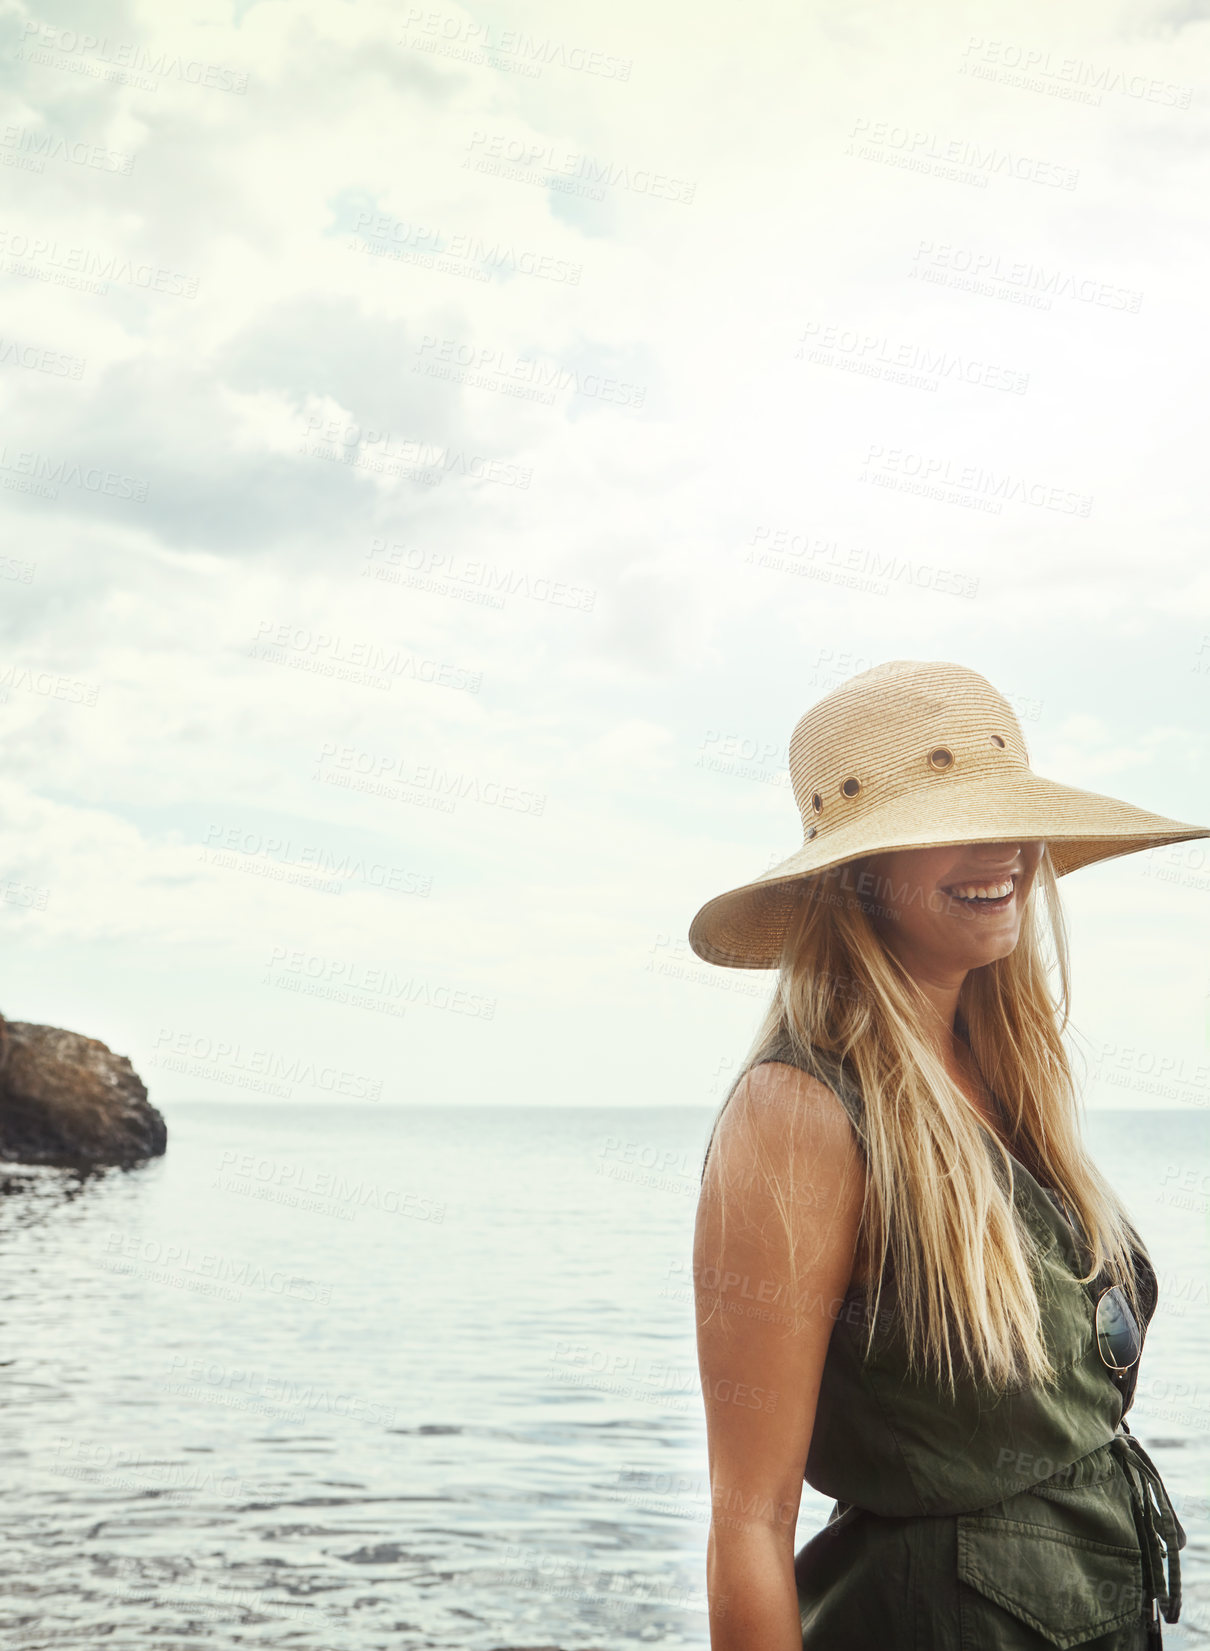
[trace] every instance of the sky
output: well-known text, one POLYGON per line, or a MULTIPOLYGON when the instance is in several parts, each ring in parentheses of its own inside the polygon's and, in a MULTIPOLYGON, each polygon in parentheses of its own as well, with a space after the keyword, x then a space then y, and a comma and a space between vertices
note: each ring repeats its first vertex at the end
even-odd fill
MULTIPOLYGON (((160 1108, 199 1099, 448 1104, 716 1105, 761 1018, 774 977, 700 964, 685 939, 698 906, 794 852, 803 832, 786 775, 788 736, 805 710, 848 677, 886 659, 953 660, 980 671, 1011 700, 1038 773, 1210 826, 1210 577, 1204 516, 1210 255, 1210 10, 1187 4, 733 6, 353 3, 86 4, 0 10, 5 203, 0 214, 0 636, 2 1013, 93 1035, 132 1060, 160 1108)), ((1210 1105, 1210 847, 1193 843, 1088 867, 1062 880, 1073 957, 1073 1026, 1089 1107, 1210 1105)))

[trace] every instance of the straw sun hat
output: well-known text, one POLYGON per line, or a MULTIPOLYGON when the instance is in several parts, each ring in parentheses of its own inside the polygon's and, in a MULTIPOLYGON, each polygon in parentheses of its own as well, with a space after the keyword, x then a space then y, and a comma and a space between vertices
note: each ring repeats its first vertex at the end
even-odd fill
POLYGON ((850 678, 806 712, 792 732, 788 767, 804 830, 803 848, 752 881, 712 898, 697 912, 688 934, 692 948, 704 961, 734 968, 777 969, 782 941, 804 881, 825 869, 878 852, 986 842, 1046 841, 1057 876, 1102 859, 1210 835, 1210 828, 1182 823, 1118 800, 1043 778, 1032 771, 1019 723, 1007 700, 976 671, 951 663, 896 660, 850 678))

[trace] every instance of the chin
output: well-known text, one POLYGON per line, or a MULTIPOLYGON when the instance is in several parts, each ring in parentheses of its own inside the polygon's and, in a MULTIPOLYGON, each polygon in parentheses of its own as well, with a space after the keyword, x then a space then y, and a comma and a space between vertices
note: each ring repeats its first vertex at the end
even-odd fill
POLYGON ((1011 954, 1018 942, 1019 934, 1015 933, 996 938, 989 937, 980 944, 976 943, 971 946, 966 967, 971 968, 981 967, 1011 954))

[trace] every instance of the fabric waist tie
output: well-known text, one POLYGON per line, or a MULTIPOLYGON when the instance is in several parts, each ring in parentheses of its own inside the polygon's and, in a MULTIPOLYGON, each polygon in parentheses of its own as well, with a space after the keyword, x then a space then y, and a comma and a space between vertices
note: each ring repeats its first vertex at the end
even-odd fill
POLYGON ((1111 1449, 1123 1468, 1130 1486, 1135 1522, 1143 1555, 1144 1607, 1148 1620, 1148 1648, 1163 1645, 1158 1611, 1169 1624, 1178 1621, 1181 1605, 1180 1552, 1187 1540, 1155 1464, 1123 1420, 1122 1429, 1111 1441, 1111 1449))

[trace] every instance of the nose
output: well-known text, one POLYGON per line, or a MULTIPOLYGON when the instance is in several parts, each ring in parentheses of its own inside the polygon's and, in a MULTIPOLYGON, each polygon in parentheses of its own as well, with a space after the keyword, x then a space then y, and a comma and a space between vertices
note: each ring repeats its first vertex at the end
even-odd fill
POLYGON ((1019 845, 990 845, 984 850, 990 857, 984 858, 976 856, 970 864, 970 878, 975 879, 982 877, 990 879, 1012 875, 1022 875, 1024 869, 1019 845), (993 856, 989 855, 992 848, 1000 850, 993 856))

